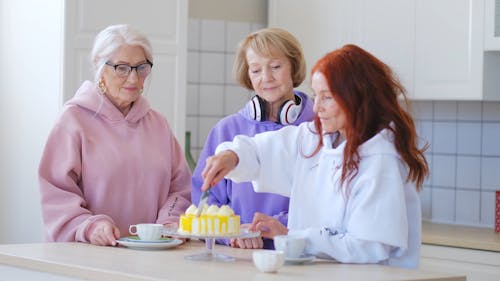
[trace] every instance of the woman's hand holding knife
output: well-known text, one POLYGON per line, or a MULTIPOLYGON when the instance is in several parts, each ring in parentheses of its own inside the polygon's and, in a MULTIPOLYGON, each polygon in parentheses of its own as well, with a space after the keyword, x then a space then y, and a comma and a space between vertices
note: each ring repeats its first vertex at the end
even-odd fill
POLYGON ((205 167, 202 172, 201 175, 204 181, 201 190, 204 191, 210 188, 223 179, 238 163, 239 159, 236 153, 230 150, 226 150, 207 158, 205 167))

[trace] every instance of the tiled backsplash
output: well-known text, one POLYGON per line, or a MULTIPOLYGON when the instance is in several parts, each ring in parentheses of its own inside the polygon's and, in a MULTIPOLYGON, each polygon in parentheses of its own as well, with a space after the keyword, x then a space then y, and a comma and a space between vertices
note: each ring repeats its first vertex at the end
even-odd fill
POLYGON ((191 151, 196 160, 211 128, 223 117, 239 110, 251 97, 251 93, 237 84, 232 77, 232 68, 238 43, 252 31, 265 27, 264 24, 260 24, 245 22, 235 22, 216 20, 208 20, 190 19, 188 28, 187 103, 187 119, 186 128, 192 132, 191 151))
MULTIPOLYGON (((431 174, 425 183, 421 193, 423 218, 428 221, 488 227, 493 228, 494 222, 494 191, 500 189, 500 102, 444 101, 416 101, 411 104, 420 137, 431 145, 426 155, 431 169, 431 174)), ((264 27, 264 24, 210 20, 189 19, 188 32, 188 69, 187 130, 192 131, 191 150, 196 160, 209 132, 218 120, 227 115, 235 112, 247 102, 252 93, 236 84, 232 78, 232 67, 238 42, 250 32, 264 27)))
POLYGON ((417 101, 412 106, 420 137, 431 145, 426 155, 430 165, 431 173, 421 193, 423 216, 425 220, 436 222, 452 223, 477 226, 493 227, 494 223, 495 191, 500 189, 500 102, 448 101, 417 101))

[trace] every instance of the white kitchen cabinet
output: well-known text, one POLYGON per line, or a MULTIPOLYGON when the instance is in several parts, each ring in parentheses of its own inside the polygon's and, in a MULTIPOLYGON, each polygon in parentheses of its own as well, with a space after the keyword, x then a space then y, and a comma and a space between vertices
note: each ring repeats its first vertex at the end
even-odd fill
POLYGON ((485 0, 485 38, 484 42, 485 46, 485 50, 492 51, 500 51, 500 0, 485 0))
POLYGON ((312 0, 307 2, 299 0, 268 0, 268 25, 271 27, 281 27, 293 33, 301 43, 305 56, 307 67, 307 78, 299 88, 308 93, 312 93, 310 86, 310 76, 309 71, 313 66, 314 63, 326 53, 339 47, 345 42, 350 40, 350 35, 351 17, 347 13, 348 2, 343 0, 312 0))
POLYGON ((465 274, 467 278, 467 281, 496 281, 500 280, 500 253, 498 252, 474 250, 470 249, 458 248, 441 246, 429 245, 423 244, 421 251, 421 256, 419 269, 444 273, 465 274))
POLYGON ((415 19, 414 4, 414 0, 356 0, 352 1, 346 1, 352 5, 349 8, 352 21, 351 29, 352 35, 349 41, 367 50, 387 64, 391 66, 409 93, 413 93, 413 70, 415 46, 414 25, 415 19))
POLYGON ((484 0, 440 0, 434 1, 416 0, 415 11, 416 15, 415 30, 416 41, 415 58, 415 97, 421 99, 481 100, 483 96, 482 86, 483 60, 483 30, 484 0))
POLYGON ((296 35, 303 45, 309 69, 327 50, 332 50, 348 43, 354 43, 364 48, 391 66, 408 91, 410 98, 420 100, 500 100, 500 83, 497 78, 500 73, 500 57, 496 52, 484 53, 484 29, 485 1, 491 0, 373 0, 309 0, 306 6, 301 0, 269 0, 269 25, 283 27, 296 35))

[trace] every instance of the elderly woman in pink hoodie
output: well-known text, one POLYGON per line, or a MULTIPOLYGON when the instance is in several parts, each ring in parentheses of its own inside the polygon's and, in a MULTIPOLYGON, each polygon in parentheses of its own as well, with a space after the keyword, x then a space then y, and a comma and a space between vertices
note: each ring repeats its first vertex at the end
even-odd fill
POLYGON ((150 73, 153 65, 152 47, 147 38, 127 25, 114 25, 106 28, 97 35, 91 55, 91 62, 95 71, 95 82, 85 81, 72 99, 67 102, 48 138, 39 168, 39 175, 42 209, 47 241, 77 241, 100 245, 116 245, 115 240, 122 236, 127 236, 129 225, 148 222, 166 224, 177 222, 179 216, 190 204, 190 185, 191 175, 182 150, 163 116, 153 109, 142 95, 144 84, 150 73))

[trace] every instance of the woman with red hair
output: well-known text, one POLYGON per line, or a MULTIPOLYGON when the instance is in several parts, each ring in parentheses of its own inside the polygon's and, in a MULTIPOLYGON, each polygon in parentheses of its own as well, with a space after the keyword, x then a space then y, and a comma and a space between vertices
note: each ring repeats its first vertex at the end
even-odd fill
POLYGON ((253 181, 255 191, 275 193, 290 197, 288 228, 271 217, 259 213, 255 214, 252 228, 261 231, 264 237, 286 234, 300 235, 307 239, 306 253, 347 263, 374 263, 405 267, 417 267, 420 254, 421 232, 421 211, 418 193, 428 172, 428 166, 424 154, 426 147, 420 148, 413 120, 401 105, 402 101, 407 103, 404 87, 399 83, 388 66, 366 51, 356 45, 346 45, 322 57, 312 69, 312 85, 315 95, 314 107, 315 117, 314 121, 295 126, 288 126, 278 131, 261 133, 253 137, 237 136, 233 141, 220 144, 214 157, 208 158, 203 173, 205 190, 225 176, 234 181, 253 181))

